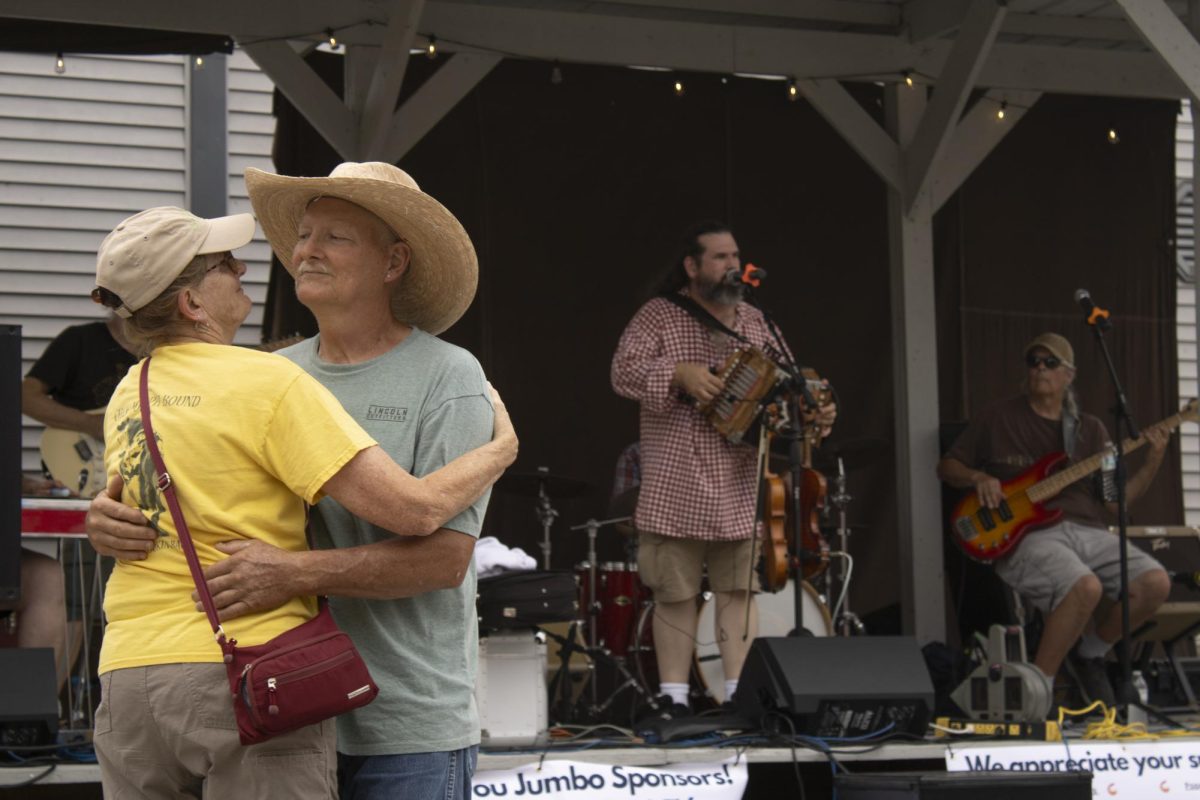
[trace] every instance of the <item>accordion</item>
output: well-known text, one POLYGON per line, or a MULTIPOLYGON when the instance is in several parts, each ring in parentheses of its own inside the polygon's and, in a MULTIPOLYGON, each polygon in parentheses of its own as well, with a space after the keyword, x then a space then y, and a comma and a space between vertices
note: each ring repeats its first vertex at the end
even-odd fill
POLYGON ((718 373, 724 387, 722 391, 709 402, 698 407, 701 413, 721 435, 731 442, 742 442, 747 432, 758 419, 764 405, 771 400, 775 388, 786 376, 769 357, 755 347, 736 351, 730 355, 718 373))

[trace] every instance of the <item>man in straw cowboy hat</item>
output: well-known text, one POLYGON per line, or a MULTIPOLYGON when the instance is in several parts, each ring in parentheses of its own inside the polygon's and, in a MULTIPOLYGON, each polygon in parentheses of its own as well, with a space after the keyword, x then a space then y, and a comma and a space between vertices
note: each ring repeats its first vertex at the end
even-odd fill
MULTIPOLYGON (((1116 604, 1102 619, 1092 620, 1103 594, 1115 599, 1119 591, 1119 540, 1107 530, 1106 501, 1112 500, 1103 484, 1079 480, 1045 504, 1064 513, 1061 522, 1026 535, 1012 552, 994 563, 998 576, 1046 615, 1034 663, 1052 683, 1068 654, 1089 697, 1112 706, 1116 700, 1102 660, 1121 634, 1120 606, 1116 604)), ((1079 411, 1072 383, 1076 373, 1073 348, 1065 337, 1049 331, 1032 339, 1024 350, 1026 373, 1024 392, 991 404, 975 417, 938 464, 938 478, 954 487, 974 491, 984 506, 998 509, 1004 499, 1000 482, 1014 479, 1050 453, 1067 452, 1073 464, 1109 448, 1109 436, 1100 418, 1079 411)), ((1171 585, 1162 565, 1135 546, 1127 550, 1131 625, 1135 628, 1151 618, 1166 598, 1171 585)), ((1130 504, 1144 494, 1162 463, 1169 433, 1153 425, 1142 430, 1149 446, 1144 462, 1128 481, 1127 498, 1130 504)), ((1115 502, 1107 502, 1108 510, 1115 513, 1115 502)))
MULTIPOLYGON (((459 221, 400 169, 383 163, 344 163, 325 178, 290 178, 248 168, 245 178, 255 213, 277 256, 296 281, 297 297, 315 314, 321 332, 316 337, 281 351, 332 391, 345 408, 398 463, 420 476, 492 438, 493 415, 483 370, 472 355, 435 337, 460 318, 475 295, 478 267, 473 245, 459 221)), ((338 720, 339 779, 342 798, 469 797, 480 732, 473 692, 478 651, 472 554, 486 507, 487 496, 429 537, 398 538, 357 518, 335 502, 321 501, 313 518, 319 550, 294 554, 252 542, 221 546, 231 556, 205 573, 223 619, 273 607, 296 595, 329 594, 336 619, 356 642, 381 688, 377 701, 338 720)), ((133 519, 101 498, 89 512, 89 530, 99 551, 124 557, 139 555, 145 547, 133 519)))

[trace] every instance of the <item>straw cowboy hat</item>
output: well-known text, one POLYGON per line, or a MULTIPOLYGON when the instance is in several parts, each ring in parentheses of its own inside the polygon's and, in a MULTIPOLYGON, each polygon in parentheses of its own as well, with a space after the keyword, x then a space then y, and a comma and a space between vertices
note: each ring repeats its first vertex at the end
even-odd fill
POLYGON ((478 284, 478 263, 475 250, 465 229, 448 209, 422 191, 408 173, 390 164, 378 162, 354 163, 341 163, 326 178, 286 177, 251 168, 245 170, 245 181, 256 217, 277 257, 294 278, 297 272, 291 256, 297 240, 299 223, 306 208, 317 197, 334 197, 356 204, 375 214, 411 247, 412 256, 405 276, 391 298, 394 318, 436 335, 448 329, 463 315, 473 298, 478 284))

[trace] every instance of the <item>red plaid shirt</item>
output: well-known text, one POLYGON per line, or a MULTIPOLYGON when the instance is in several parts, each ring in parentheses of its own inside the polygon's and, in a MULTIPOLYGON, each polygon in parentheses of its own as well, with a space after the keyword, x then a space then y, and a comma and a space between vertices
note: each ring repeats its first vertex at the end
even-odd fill
MULTIPOLYGON (((640 403, 641 485, 635 517, 636 528, 668 536, 706 540, 742 540, 755 535, 756 449, 728 442, 671 384, 678 362, 696 362, 720 368, 731 351, 746 345, 711 330, 680 307, 663 298, 653 298, 637 312, 622 334, 611 368, 613 390, 640 403)), ((733 329, 761 350, 774 349, 774 341, 760 312, 745 303, 738 303, 733 329)))

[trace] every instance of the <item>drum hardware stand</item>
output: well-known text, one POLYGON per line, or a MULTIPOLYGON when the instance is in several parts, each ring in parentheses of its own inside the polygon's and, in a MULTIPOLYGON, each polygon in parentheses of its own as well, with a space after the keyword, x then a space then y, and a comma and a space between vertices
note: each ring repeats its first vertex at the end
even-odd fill
POLYGON ((542 476, 539 481, 538 497, 535 510, 535 514, 543 529, 543 538, 540 546, 543 556, 543 569, 550 569, 551 553, 551 529, 555 520, 559 516, 559 512, 553 508, 549 495, 546 490, 546 484, 545 475, 549 475, 549 469, 545 467, 538 467, 537 472, 542 476))
MULTIPOLYGON (((850 636, 852 628, 855 635, 865 634, 865 628, 859 617, 849 609, 848 581, 849 579, 847 563, 843 557, 836 577, 842 596, 838 604, 837 615, 833 622, 833 630, 837 635, 850 636)), ((851 532, 846 521, 846 509, 853 498, 846 492, 846 475, 843 459, 839 456, 837 460, 838 466, 838 474, 835 479, 835 492, 827 498, 832 506, 838 509, 838 526, 839 548, 843 554, 848 554, 848 540, 851 532)))
POLYGON ((632 687, 645 698, 654 710, 658 710, 655 699, 647 693, 635 676, 630 672, 623 657, 615 656, 606 648, 599 645, 598 636, 600 606, 596 597, 597 583, 597 560, 596 541, 599 529, 604 526, 630 521, 630 516, 601 520, 589 519, 584 523, 568 528, 573 531, 586 530, 588 539, 587 561, 588 565, 589 583, 586 612, 588 629, 587 646, 582 649, 572 643, 559 653, 564 662, 559 672, 565 670, 570 651, 580 650, 590 657, 588 667, 591 702, 587 710, 593 718, 598 718, 615 700, 624 689, 632 687), (595 676, 597 659, 615 667, 623 680, 602 704, 599 699, 599 687, 595 676))

